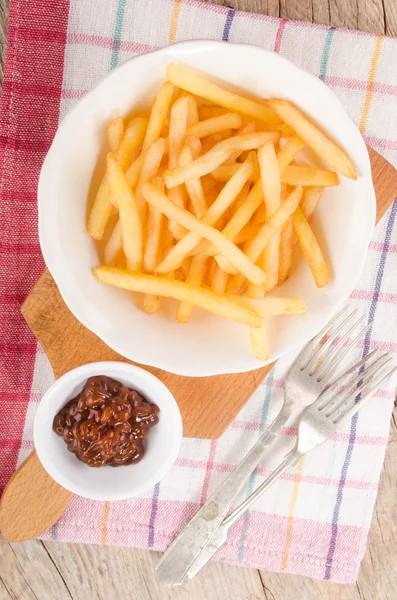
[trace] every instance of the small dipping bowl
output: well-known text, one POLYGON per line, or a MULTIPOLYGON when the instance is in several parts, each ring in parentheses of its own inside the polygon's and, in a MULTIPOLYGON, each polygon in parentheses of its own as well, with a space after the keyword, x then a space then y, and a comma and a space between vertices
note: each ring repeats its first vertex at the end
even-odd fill
POLYGON ((178 455, 182 439, 182 421, 178 405, 169 390, 158 378, 141 368, 121 362, 97 362, 84 365, 70 371, 58 379, 44 395, 37 410, 34 425, 34 444, 41 463, 50 476, 60 485, 72 492, 86 498, 104 501, 120 500, 132 497, 150 489, 168 473, 178 455), (105 466, 97 468, 89 467, 68 450, 64 440, 52 430, 54 418, 65 404, 80 393, 89 377, 106 375, 137 391, 146 399, 159 407, 159 422, 151 428, 144 442, 145 453, 142 459, 137 463, 115 467, 105 466))

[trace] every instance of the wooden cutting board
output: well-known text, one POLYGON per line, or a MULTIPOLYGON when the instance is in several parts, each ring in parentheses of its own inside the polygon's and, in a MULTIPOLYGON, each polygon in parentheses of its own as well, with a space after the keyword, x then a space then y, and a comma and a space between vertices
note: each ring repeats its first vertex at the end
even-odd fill
MULTIPOLYGON (((22 313, 47 355, 54 371, 55 377, 59 377, 71 369, 89 362, 108 360, 116 360, 130 362, 112 350, 96 336, 79 323, 66 306, 61 297, 57 287, 49 272, 45 271, 29 295, 22 307, 22 313)), ((185 436, 216 439, 223 433, 270 370, 271 365, 246 373, 194 378, 175 375, 156 368, 142 366, 161 379, 174 395, 181 410, 185 436)), ((373 150, 368 148, 371 161, 373 179, 377 198, 377 221, 381 218, 397 195, 397 172, 394 167, 373 150)))

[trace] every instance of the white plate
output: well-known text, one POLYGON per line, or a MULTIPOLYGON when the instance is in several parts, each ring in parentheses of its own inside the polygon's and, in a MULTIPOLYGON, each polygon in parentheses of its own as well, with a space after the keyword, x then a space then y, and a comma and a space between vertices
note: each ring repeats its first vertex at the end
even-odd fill
POLYGON ((79 320, 118 353, 140 363, 155 366, 181 375, 200 376, 252 370, 264 365, 252 357, 247 328, 195 309, 191 322, 182 326, 175 323, 175 302, 165 302, 166 310, 151 316, 144 313, 136 306, 129 293, 96 283, 90 269, 98 263, 97 249, 85 229, 88 193, 103 143, 103 128, 113 117, 129 115, 134 106, 153 98, 165 76, 166 65, 172 61, 182 63, 209 75, 230 89, 263 97, 289 98, 301 108, 345 149, 353 159, 359 175, 356 182, 342 177, 340 186, 326 189, 313 222, 314 229, 326 254, 332 277, 330 285, 317 290, 303 257, 298 257, 291 279, 274 294, 305 297, 309 312, 304 316, 280 316, 268 320, 269 339, 272 361, 316 334, 350 293, 362 270, 375 219, 376 204, 368 156, 363 139, 332 92, 319 80, 276 54, 253 46, 204 41, 194 41, 175 44, 155 52, 134 58, 114 70, 92 91, 83 98, 62 122, 42 168, 39 186, 39 223, 41 248, 46 262, 68 307, 79 320))
POLYGON ((121 362, 98 362, 84 365, 70 371, 58 379, 43 397, 36 412, 34 426, 34 443, 39 458, 44 468, 55 481, 70 491, 84 497, 96 500, 120 500, 132 497, 150 489, 165 476, 177 458, 182 440, 182 420, 176 401, 166 386, 157 378, 143 369, 121 362), (135 464, 112 467, 91 468, 77 459, 75 455, 68 451, 65 441, 52 430, 53 420, 63 406, 81 391, 88 378, 96 375, 107 375, 140 392, 145 398, 159 407, 159 422, 151 428, 145 442, 145 452, 141 461, 135 464))

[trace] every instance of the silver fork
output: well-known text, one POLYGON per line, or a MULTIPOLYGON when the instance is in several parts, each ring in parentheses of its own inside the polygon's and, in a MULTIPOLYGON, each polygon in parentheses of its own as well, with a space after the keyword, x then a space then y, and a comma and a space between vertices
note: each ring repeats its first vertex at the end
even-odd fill
POLYGON ((355 329, 362 324, 364 317, 354 320, 357 310, 347 315, 345 307, 328 324, 305 348, 292 365, 286 377, 284 403, 278 415, 269 428, 260 438, 235 469, 196 514, 164 554, 157 568, 159 582, 163 585, 175 585, 183 580, 192 564, 225 518, 235 500, 252 473, 289 419, 300 412, 317 398, 326 385, 330 383, 336 370, 345 360, 359 339, 363 337, 371 325, 367 325, 350 341, 350 337, 355 329), (346 326, 350 326, 343 336, 333 345, 333 343, 346 326), (324 337, 330 334, 336 325, 335 330, 325 343, 321 344, 324 337), (321 366, 317 365, 321 356, 321 366), (313 377, 315 370, 317 375, 313 377))
POLYGON ((183 579, 173 585, 185 583, 194 577, 212 557, 226 541, 229 529, 240 516, 253 505, 266 490, 287 470, 295 466, 306 453, 325 442, 340 429, 342 425, 358 411, 376 391, 381 383, 397 371, 397 366, 386 371, 386 367, 393 358, 387 353, 372 360, 378 352, 375 350, 351 368, 321 394, 318 399, 304 410, 299 421, 297 439, 294 447, 284 458, 282 462, 260 486, 225 519, 217 529, 208 543, 193 563, 183 579), (349 378, 359 368, 359 375, 350 383, 349 388, 341 393, 340 389, 349 378), (372 381, 372 385, 365 394, 363 391, 372 381), (366 370, 360 369, 367 362, 366 370))

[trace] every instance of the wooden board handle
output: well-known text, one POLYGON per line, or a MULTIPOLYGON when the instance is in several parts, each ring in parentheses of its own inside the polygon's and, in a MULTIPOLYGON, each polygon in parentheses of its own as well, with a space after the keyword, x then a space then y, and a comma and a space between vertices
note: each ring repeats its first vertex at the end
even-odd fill
POLYGON ((35 450, 22 464, 10 479, 4 491, 0 501, 0 528, 4 538, 10 542, 18 542, 28 540, 41 534, 54 524, 61 516, 73 498, 73 494, 55 482, 47 473, 42 466, 35 450))

